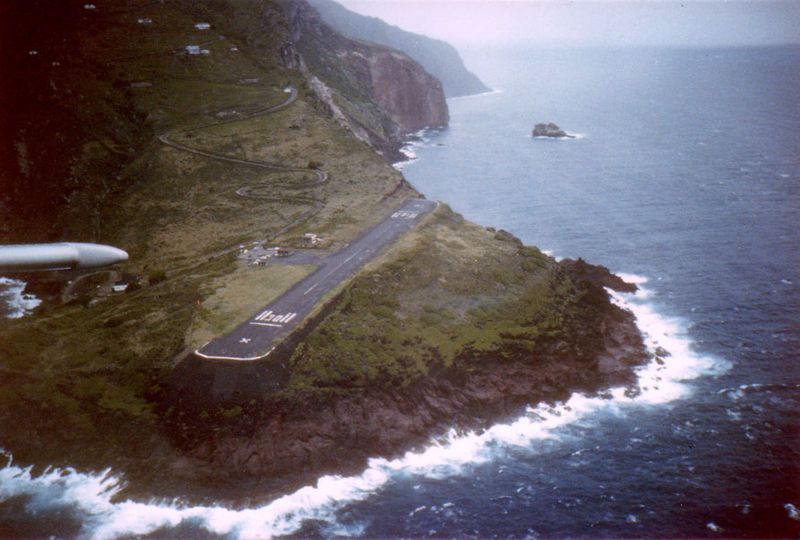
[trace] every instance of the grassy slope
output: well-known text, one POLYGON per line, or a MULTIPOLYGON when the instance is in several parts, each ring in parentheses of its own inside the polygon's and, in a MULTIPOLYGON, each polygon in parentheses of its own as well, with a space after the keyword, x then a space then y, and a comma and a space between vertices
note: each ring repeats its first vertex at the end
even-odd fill
POLYGON ((293 372, 286 393, 290 395, 320 395, 347 392, 374 384, 388 387, 409 385, 442 369, 468 366, 470 362, 484 359, 493 362, 517 355, 542 353, 560 340, 585 341, 586 346, 597 345, 598 329, 582 329, 580 323, 591 318, 593 306, 585 301, 591 291, 558 268, 554 261, 535 248, 525 246, 465 221, 445 205, 436 210, 434 218, 386 255, 382 264, 363 274, 344 292, 335 312, 314 330, 292 356, 293 372))

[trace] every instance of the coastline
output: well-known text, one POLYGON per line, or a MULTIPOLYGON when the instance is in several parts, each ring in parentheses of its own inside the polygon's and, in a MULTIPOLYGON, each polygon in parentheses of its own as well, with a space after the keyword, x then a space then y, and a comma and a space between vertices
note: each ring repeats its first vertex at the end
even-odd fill
MULTIPOLYGON (((626 395, 635 395, 636 370, 653 356, 646 349, 633 314, 611 303, 605 288, 633 294, 637 286, 626 283, 603 268, 567 259, 558 264, 559 271, 587 283, 599 310, 588 312, 573 327, 593 324, 602 329, 599 337, 588 334, 546 341, 537 352, 512 346, 495 352, 463 351, 451 366, 442 365, 409 385, 395 386, 390 381, 307 396, 276 396, 242 406, 238 420, 224 423, 212 422, 213 430, 209 430, 203 414, 205 403, 177 402, 169 404, 182 410, 184 425, 168 428, 181 457, 166 453, 157 469, 168 472, 169 483, 161 486, 149 474, 125 476, 134 485, 149 486, 142 493, 172 498, 190 493, 207 493, 213 485, 211 500, 235 504, 238 500, 264 501, 307 485, 326 475, 356 474, 367 466, 372 458, 395 459, 407 452, 416 451, 448 433, 482 432, 497 424, 515 420, 530 406, 563 402, 576 393, 598 395, 617 385, 625 387, 626 395)), ((341 296, 333 301, 329 311, 340 310, 341 296)), ((195 502, 208 502, 202 497, 195 502)))
POLYGON ((51 274, 0 277, 0 375, 0 537, 140 538, 643 537, 655 531, 666 537, 799 536, 800 530, 800 440, 792 437, 800 423, 800 336, 790 317, 798 297, 793 198, 797 169, 791 136, 800 126, 792 66, 798 65, 797 47, 547 47, 535 42, 464 47, 465 57, 498 87, 439 100, 432 86, 375 50, 352 43, 297 2, 222 3, 193 9, 170 2, 138 6, 64 5, 43 20, 35 9, 12 9, 20 47, 12 61, 21 90, 8 122, 16 157, 6 170, 21 188, 2 194, 6 241, 93 240, 122 245, 133 255, 113 281, 136 283, 123 294, 107 294, 100 275, 73 282, 64 293, 51 274), (248 366, 186 361, 196 348, 304 279, 316 263, 348 246, 401 199, 416 195, 437 202, 442 209, 324 297, 269 360, 248 366), (542 143, 529 129, 543 118, 575 130, 576 145, 542 143), (298 89, 294 103, 277 114, 233 122, 286 97, 287 85, 298 89), (448 107, 450 126, 419 130, 431 120, 405 124, 448 107), (257 263, 259 243, 302 253, 257 263), (298 174, 265 170, 254 163, 284 163, 298 174), (183 45, 208 40, 199 56, 183 45), (175 146, 159 143, 160 133, 173 133, 175 146), (321 169, 331 172, 325 182, 310 182, 321 169), (711 127, 686 135, 690 125, 711 127))
MULTIPOLYGON (((666 367, 653 356, 650 362, 631 370, 644 392, 637 394, 628 392, 624 386, 613 387, 592 397, 577 392, 551 404, 529 404, 517 415, 483 430, 449 430, 426 440, 425 444, 394 458, 371 458, 365 468, 349 476, 323 476, 299 489, 271 498, 244 498, 238 503, 195 502, 183 497, 154 499, 153 495, 133 498, 150 502, 134 502, 121 492, 130 481, 107 470, 94 473, 81 473, 71 469, 49 469, 40 473, 16 465, 7 453, 8 463, 0 472, 9 495, 18 496, 44 488, 61 504, 80 515, 93 516, 92 537, 112 537, 151 533, 160 529, 190 523, 199 531, 207 531, 222 535, 234 533, 270 537, 299 532, 305 520, 314 520, 333 526, 338 522, 337 512, 348 504, 365 499, 388 483, 395 473, 441 477, 459 474, 466 465, 485 463, 490 457, 489 448, 527 446, 538 440, 552 437, 560 428, 605 409, 663 403, 682 397, 677 392, 656 389, 651 383, 658 379, 660 385, 676 384, 691 377, 674 358, 666 358, 666 367)), ((653 314, 646 302, 650 292, 640 287, 646 279, 632 276, 640 286, 636 294, 613 295, 615 303, 634 310, 637 317, 646 316, 639 322, 650 325, 643 329, 649 346, 663 339, 679 340, 683 331, 673 322, 653 314)), ((679 354, 688 342, 681 346, 673 344, 679 354)))
MULTIPOLYGON (((483 432, 493 425, 518 418, 533 404, 564 402, 577 392, 596 395, 615 385, 632 385, 635 381, 635 369, 649 358, 632 315, 611 304, 605 286, 631 292, 635 290, 602 268, 568 260, 553 263, 555 269, 587 285, 603 311, 602 320, 586 320, 586 324, 602 327, 602 345, 599 349, 581 342, 579 337, 546 342, 532 365, 530 348, 500 350, 489 353, 462 351, 454 365, 440 365, 410 386, 394 387, 390 381, 368 389, 348 388, 311 399, 286 396, 243 404, 218 403, 227 410, 239 409, 236 418, 208 423, 205 408, 185 403, 165 402, 165 407, 176 407, 192 419, 181 418, 182 425, 164 425, 172 447, 154 442, 148 461, 157 464, 158 475, 135 467, 123 471, 127 483, 121 496, 179 498, 193 503, 213 501, 236 505, 243 500, 266 501, 330 474, 357 474, 377 455, 384 459, 396 459, 404 453, 418 450, 448 433, 483 432)), ((525 249, 512 235, 498 233, 495 238, 507 243, 510 250, 525 249)), ((426 129, 414 135, 423 138, 426 129)), ((333 310, 340 298, 331 303, 333 310)))

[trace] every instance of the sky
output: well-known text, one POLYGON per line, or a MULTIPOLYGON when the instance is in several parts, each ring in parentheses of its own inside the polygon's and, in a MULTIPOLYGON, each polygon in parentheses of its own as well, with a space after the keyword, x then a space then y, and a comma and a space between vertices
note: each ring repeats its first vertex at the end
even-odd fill
POLYGON ((580 46, 595 45, 628 46, 666 45, 677 46, 737 46, 800 43, 800 0, 640 0, 636 1, 608 0, 338 0, 344 5, 355 12, 378 17, 401 28, 448 41, 458 47, 528 43, 540 45, 565 45, 580 46))

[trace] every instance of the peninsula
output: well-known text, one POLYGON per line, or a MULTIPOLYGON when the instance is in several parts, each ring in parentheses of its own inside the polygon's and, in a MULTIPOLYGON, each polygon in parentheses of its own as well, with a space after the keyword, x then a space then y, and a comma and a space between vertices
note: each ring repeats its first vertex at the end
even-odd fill
POLYGON ((633 316, 612 304, 605 288, 631 290, 633 286, 582 260, 558 262, 508 233, 470 223, 445 204, 427 201, 390 165, 406 136, 426 126, 444 126, 449 118, 443 84, 402 50, 345 36, 329 26, 305 0, 173 0, 168 2, 104 3, 87 10, 79 3, 48 3, 48 17, 42 19, 40 3, 17 3, 9 9, 9 55, 14 84, 3 87, 2 123, 10 135, 0 173, 0 237, 4 242, 83 241, 121 246, 131 257, 114 276, 107 270, 83 276, 62 299, 57 281, 29 276, 30 285, 46 299, 31 317, 0 321, 0 444, 20 464, 70 466, 85 470, 113 469, 126 478, 126 495, 207 496, 221 502, 271 496, 327 473, 358 470, 370 455, 396 455, 452 427, 479 428, 519 412, 526 404, 633 381, 632 368, 647 358, 633 316), (296 325, 256 343, 251 362, 232 362, 204 346, 228 334, 255 341, 263 338, 237 333, 240 323, 275 321, 296 325), (291 319, 273 308, 297 290, 310 291, 335 268, 343 271, 291 319), (245 251, 278 247, 299 255, 252 265, 245 251), (130 283, 124 293, 100 293, 113 278, 130 283), (391 215, 425 210, 404 224, 391 215))

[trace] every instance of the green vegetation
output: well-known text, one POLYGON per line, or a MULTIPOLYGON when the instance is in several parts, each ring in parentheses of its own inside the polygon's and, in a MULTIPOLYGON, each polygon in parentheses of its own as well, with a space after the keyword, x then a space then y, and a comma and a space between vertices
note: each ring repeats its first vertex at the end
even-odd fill
POLYGON ((228 332, 267 303, 271 301, 314 270, 314 266, 273 266, 261 267, 247 266, 243 263, 239 263, 237 270, 213 281, 202 289, 203 297, 196 311, 188 343, 194 348, 198 348, 215 337, 228 332))
POLYGON ((581 327, 593 315, 582 302, 588 290, 577 284, 536 248, 519 246, 462 220, 446 207, 441 207, 432 221, 418 231, 411 240, 388 256, 390 261, 361 276, 344 292, 336 310, 305 339, 292 358, 292 377, 286 391, 288 396, 345 392, 349 389, 372 385, 401 386, 410 384, 433 372, 490 358, 493 362, 527 353, 535 361, 535 355, 571 335, 592 339, 593 330, 581 327))

